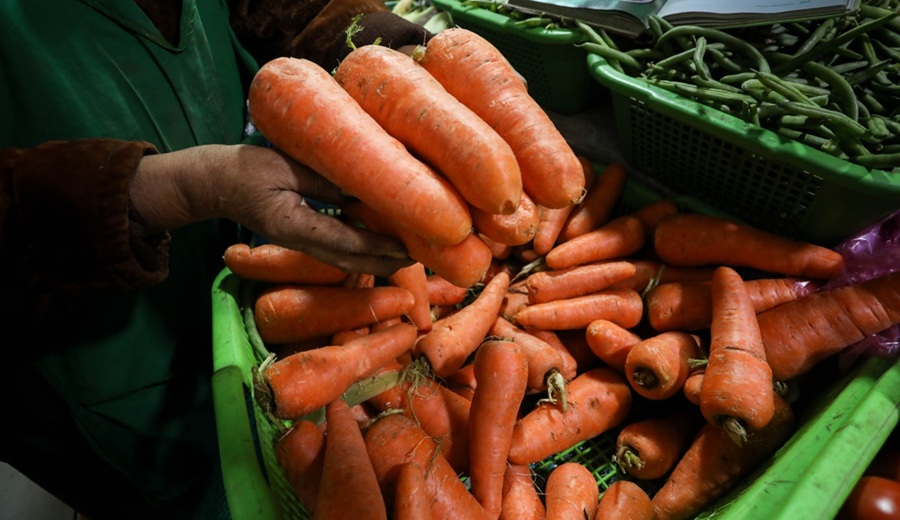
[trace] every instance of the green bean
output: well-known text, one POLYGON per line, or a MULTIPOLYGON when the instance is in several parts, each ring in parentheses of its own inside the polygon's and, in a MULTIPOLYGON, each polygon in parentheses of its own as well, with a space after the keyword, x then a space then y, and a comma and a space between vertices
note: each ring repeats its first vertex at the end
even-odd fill
POLYGON ((589 42, 592 42, 596 44, 612 48, 617 48, 614 44, 610 44, 610 41, 602 36, 600 32, 593 27, 579 20, 575 20, 576 25, 587 38, 589 42))
POLYGON ((648 48, 639 48, 635 49, 631 49, 623 52, 639 60, 655 60, 662 59, 665 55, 660 51, 656 49, 648 48))
POLYGON ((881 154, 873 154, 854 157, 853 161, 858 164, 867 168, 882 169, 900 167, 900 153, 883 153, 881 154))
POLYGON ((742 83, 750 79, 755 79, 757 73, 750 71, 746 71, 740 73, 723 76, 719 78, 720 82, 729 84, 734 83, 742 83))
POLYGON ((723 83, 714 79, 704 79, 697 75, 690 77, 693 83, 701 87, 718 89, 735 93, 744 93, 741 89, 732 85, 723 83))
POLYGON ((856 101, 856 96, 852 86, 839 74, 835 72, 830 68, 815 62, 807 62, 800 66, 802 70, 818 78, 830 86, 832 90, 837 96, 841 103, 842 111, 848 117, 854 121, 858 120, 858 107, 856 101))
POLYGON ((706 65, 704 60, 707 42, 705 37, 701 36, 696 39, 692 61, 697 75, 704 79, 710 79, 710 72, 706 65))
POLYGON ((802 143, 813 148, 820 149, 828 143, 829 139, 803 132, 787 128, 780 127, 775 129, 776 133, 788 138, 802 143))
POLYGON ((818 44, 835 25, 835 18, 828 18, 818 25, 815 29, 797 50, 798 53, 806 52, 818 44))
POLYGON ((540 27, 546 27, 554 23, 554 20, 544 17, 533 17, 529 18, 523 19, 513 22, 517 26, 529 28, 540 27))
POLYGON ((865 107, 867 111, 872 112, 878 114, 884 114, 886 110, 883 104, 869 92, 862 92, 858 97, 861 105, 865 107))
POLYGON ((866 125, 871 135, 876 139, 880 141, 891 137, 891 133, 884 121, 877 118, 870 118, 866 120, 866 125))
POLYGON ((771 72, 770 66, 759 50, 743 40, 728 33, 717 29, 692 25, 682 25, 665 32, 656 42, 656 45, 673 38, 685 36, 703 37, 723 43, 750 56, 756 64, 756 69, 765 72, 771 72))
POLYGON ((791 101, 787 101, 780 104, 789 112, 799 115, 803 115, 814 118, 820 118, 824 120, 828 123, 833 123, 836 127, 828 126, 839 135, 838 129, 845 129, 850 135, 861 136, 868 134, 868 129, 856 121, 839 111, 826 109, 821 107, 791 101))
POLYGON ((608 61, 612 65, 617 64, 627 68, 636 74, 641 72, 644 68, 642 64, 635 58, 622 51, 592 42, 585 42, 574 45, 577 47, 583 47, 589 52, 599 55, 608 61))
POLYGON ((726 104, 729 105, 744 102, 752 102, 753 98, 744 94, 711 88, 701 87, 689 83, 661 80, 649 82, 670 91, 685 94, 689 97, 694 97, 726 104))
POLYGON ((785 82, 775 75, 761 72, 757 72, 757 78, 764 86, 773 90, 779 93, 785 97, 793 101, 809 104, 814 104, 811 100, 797 88, 787 82, 785 82))
POLYGON ((809 96, 831 95, 831 91, 827 88, 822 87, 810 84, 808 80, 792 77, 782 77, 782 81, 788 82, 800 91, 809 96))
POLYGON ((845 74, 868 66, 869 62, 864 60, 855 60, 846 62, 829 67, 830 69, 839 74, 845 74))
POLYGON ((886 54, 889 58, 896 62, 900 62, 900 52, 892 47, 890 47, 881 41, 876 39, 874 43, 879 49, 882 53, 886 54))
POLYGON ((851 85, 857 85, 873 78, 893 63, 889 60, 884 60, 882 61, 871 65, 866 69, 856 73, 845 79, 851 85))
POLYGON ((896 121, 884 116, 878 114, 874 114, 873 117, 881 120, 890 131, 895 135, 900 136, 900 122, 896 121))
MULTIPOLYGON (((859 7, 859 11, 862 16, 866 18, 874 18, 872 19, 886 18, 897 14, 896 9, 892 11, 892 10, 882 8, 870 5, 867 2, 863 1, 859 7)), ((888 20, 888 26, 900 32, 900 20, 894 17, 888 20)))
POLYGON ((729 57, 725 51, 707 45, 707 52, 711 55, 718 66, 727 71, 733 73, 738 73, 744 71, 744 67, 743 67, 729 57))

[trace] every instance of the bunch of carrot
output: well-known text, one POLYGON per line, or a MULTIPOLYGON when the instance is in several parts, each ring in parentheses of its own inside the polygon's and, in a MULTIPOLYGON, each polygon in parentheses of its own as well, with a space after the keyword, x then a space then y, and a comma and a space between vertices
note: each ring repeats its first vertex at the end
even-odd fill
MULTIPOLYGON (((900 322, 900 272, 840 289, 816 291, 816 285, 843 272, 843 258, 828 248, 786 239, 724 218, 687 213, 667 199, 630 211, 617 210, 628 176, 618 163, 599 170, 576 156, 577 173, 559 173, 573 156, 566 146, 559 155, 523 150, 514 137, 535 141, 512 121, 494 120, 480 100, 503 96, 526 107, 523 85, 500 57, 485 58, 477 75, 464 65, 448 68, 446 53, 461 47, 478 57, 478 39, 463 30, 444 30, 413 60, 374 46, 353 51, 331 79, 381 128, 426 169, 415 170, 462 208, 474 226, 456 234, 456 218, 428 217, 422 210, 448 211, 435 197, 404 190, 386 210, 383 177, 405 167, 399 161, 369 172, 369 193, 355 180, 332 179, 360 200, 343 208, 345 214, 373 229, 401 237, 416 263, 388 278, 331 272, 303 254, 271 246, 228 250, 224 263, 236 274, 259 285, 247 331, 277 353, 258 367, 257 399, 277 418, 293 425, 277 441, 276 453, 301 505, 315 518, 690 518, 716 500, 782 445, 794 429, 792 405, 776 390, 855 341, 900 322), (455 118, 438 106, 430 117, 424 96, 437 88, 445 104, 461 103, 475 114, 458 132, 482 143, 483 121, 500 137, 491 150, 506 166, 484 165, 480 173, 497 191, 480 191, 488 182, 464 176, 475 166, 458 164, 461 153, 440 154, 451 142, 434 145, 433 129, 455 118), (606 490, 589 467, 575 461, 548 467, 541 463, 602 434, 616 436, 617 482, 606 490), (531 162, 537 155, 553 162, 554 181, 547 185, 531 162), (416 94, 413 110, 393 90, 416 94), (313 421, 315 411, 325 409, 325 421, 313 421), (355 500, 343 500, 351 484, 355 500), (407 71, 394 77, 397 62, 407 71)), ((255 87, 271 111, 254 117, 284 130, 279 114, 292 114, 294 134, 306 117, 285 95, 285 82, 300 74, 283 72, 255 87)), ((313 154, 285 131, 269 136, 282 149, 313 154)), ((379 162, 377 148, 354 165, 379 162)), ((341 169, 323 155, 315 167, 341 169)))

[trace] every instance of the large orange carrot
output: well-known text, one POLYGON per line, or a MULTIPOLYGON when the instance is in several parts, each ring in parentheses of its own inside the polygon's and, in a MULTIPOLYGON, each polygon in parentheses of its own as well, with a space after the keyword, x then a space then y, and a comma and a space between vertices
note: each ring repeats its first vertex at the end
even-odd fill
POLYGON ((508 340, 488 339, 478 348, 473 362, 477 384, 471 404, 468 426, 469 448, 469 474, 472 493, 484 508, 487 515, 494 519, 499 518, 502 501, 503 483, 513 428, 518 418, 518 412, 525 395, 528 375, 527 359, 517 344, 508 340))
POLYGON ((701 412, 707 420, 723 426, 739 444, 743 444, 747 429, 754 431, 762 428, 773 418, 775 405, 772 371, 768 365, 755 311, 741 276, 730 267, 722 266, 715 271, 711 284, 712 304, 712 318, 708 360, 701 387, 701 412))
POLYGON ((405 288, 386 286, 359 289, 329 286, 297 285, 290 284, 264 288, 255 301, 254 316, 260 337, 267 343, 280 344, 297 342, 371 324, 408 313, 414 304, 414 295, 405 288))
POLYGON ((661 261, 682 266, 723 265, 734 267, 748 267, 780 275, 819 279, 827 279, 839 275, 845 266, 842 256, 836 251, 810 243, 788 239, 755 227, 712 215, 682 213, 666 219, 657 226, 653 239, 654 249, 661 261))
POLYGON ((818 362, 867 337, 900 322, 900 271, 851 285, 814 293, 764 312, 757 316, 767 358, 773 372, 773 378, 778 381, 786 381, 807 372, 818 362))
POLYGON ((569 330, 559 330, 554 332, 575 360, 578 368, 578 374, 602 364, 601 360, 591 349, 587 342, 585 330, 575 329, 569 330))
MULTIPOLYGON (((545 256, 557 243, 568 218, 577 205, 569 205, 555 210, 538 205, 540 221, 533 242, 533 248, 538 255, 545 256)), ((593 165, 586 157, 578 156, 585 178, 585 192, 590 191, 596 179, 593 165)))
POLYGON ((387 511, 380 487, 367 451, 362 433, 346 402, 341 399, 335 399, 326 406, 326 441, 323 469, 313 519, 340 519, 353 520, 363 518, 376 520, 388 518, 387 511), (347 489, 353 489, 354 500, 345 500, 347 489))
POLYGON ((254 77, 249 90, 249 113, 256 127, 270 142, 302 164, 311 168, 351 195, 361 200, 402 227, 441 244, 450 245, 460 243, 470 232, 472 223, 467 204, 455 187, 411 154, 402 143, 390 135, 320 66, 304 59, 281 57, 264 64, 254 77))
POLYGON ((339 346, 329 346, 297 353, 272 363, 263 370, 263 376, 272 394, 275 415, 286 420, 304 416, 337 398, 354 383, 370 375, 414 346, 417 334, 414 325, 401 323, 384 330, 365 335, 339 346))
MULTIPOLYGON (((537 206, 526 193, 522 192, 517 209, 509 214, 492 213, 476 208, 470 209, 475 230, 497 244, 503 246, 518 246, 531 242, 537 231, 540 221, 540 214, 537 206)), ((504 248, 504 253, 499 254, 495 253, 494 256, 508 256, 509 250, 504 248)))
POLYGON ((394 501, 392 520, 428 520, 432 518, 431 511, 430 498, 428 494, 424 468, 416 462, 411 461, 401 465, 397 479, 394 501))
POLYGON ((489 213, 510 214, 516 210, 522 190, 522 179, 516 156, 503 138, 481 118, 454 97, 430 74, 407 55, 385 46, 367 45, 355 49, 342 60, 334 74, 335 80, 387 131, 446 176, 472 206, 489 213))
POLYGON ((509 286, 509 274, 502 272, 492 278, 473 301, 454 314, 434 322, 431 330, 417 341, 415 351, 418 355, 426 357, 437 376, 444 377, 451 374, 462 367, 467 357, 478 348, 494 321, 500 309, 501 304, 509 286))
POLYGON ((628 354, 633 346, 641 342, 642 338, 633 331, 607 319, 599 319, 590 323, 585 331, 585 339, 592 352, 608 366, 620 373, 624 374, 628 354))
POLYGON ((560 372, 566 381, 573 379, 579 372, 579 362, 575 355, 571 352, 570 348, 560 337, 556 331, 544 329, 533 329, 527 332, 531 335, 553 347, 560 355, 562 362, 560 372))
POLYGON ((703 416, 694 409, 677 411, 661 416, 652 416, 626 424, 620 431, 617 437, 614 459, 623 472, 633 478, 644 480, 653 480, 664 476, 670 471, 685 453, 704 422, 703 416))
POLYGON ((600 319, 606 319, 627 328, 636 327, 643 315, 643 302, 639 293, 630 289, 605 289, 588 295, 527 306, 519 311, 514 318, 517 324, 527 329, 531 328, 561 330, 586 328, 591 322, 600 319))
POLYGON ((228 246, 223 256, 224 264, 236 275, 244 279, 272 283, 286 283, 332 285, 337 284, 347 278, 347 274, 336 267, 325 263, 304 252, 291 249, 274 244, 264 244, 251 248, 248 244, 238 243, 228 246))
POLYGON ((564 413, 558 405, 546 402, 539 404, 518 421, 514 429, 509 456, 510 462, 517 464, 530 464, 571 447, 584 440, 591 438, 619 425, 630 411, 632 400, 632 391, 622 376, 607 367, 596 367, 579 375, 567 385, 568 408, 564 413))
POLYGON ((535 474, 529 465, 508 464, 504 475, 503 494, 500 520, 545 520, 545 507, 536 487, 535 482, 535 474))
POLYGON ((276 457, 289 484, 295 493, 299 502, 309 514, 314 514, 325 457, 325 438, 322 428, 311 420, 298 420, 276 442, 275 451, 276 457))
POLYGON ((636 274, 631 278, 615 284, 611 287, 618 288, 630 288, 642 293, 657 285, 671 282, 684 281, 709 281, 716 266, 690 267, 676 266, 662 263, 657 259, 635 258, 629 260, 636 266, 636 274))
POLYGON ((499 314, 507 320, 514 321, 515 317, 519 311, 528 306, 530 298, 527 289, 527 279, 523 279, 511 283, 506 295, 504 297, 499 314))
POLYGON ((675 467, 664 484, 654 495, 652 500, 657 520, 681 520, 692 518, 705 507, 720 497, 744 476, 754 469, 786 441, 793 429, 794 415, 789 405, 782 399, 776 396, 776 413, 772 420, 763 430, 754 433, 743 446, 738 446, 721 427, 711 423, 704 424, 688 450, 675 467))
POLYGON ((457 371, 444 378, 443 382, 446 387, 453 392, 470 401, 474 395, 474 391, 477 385, 474 375, 474 365, 471 363, 467 363, 457 371))
POLYGON ((680 213, 680 209, 675 201, 668 199, 662 199, 639 208, 631 213, 631 215, 641 221, 648 236, 652 236, 660 222, 666 218, 680 213))
POLYGON ((601 497, 593 520, 605 520, 609 519, 626 520, 655 520, 652 502, 648 492, 636 483, 628 480, 617 480, 608 487, 601 497))
MULTIPOLYGON (((654 287, 645 294, 645 304, 649 324, 657 331, 675 330, 694 331, 710 328, 712 313, 712 302, 709 281, 682 281, 665 283, 654 287)), ((795 278, 778 277, 746 280, 745 285, 755 312, 759 313, 807 294, 814 289, 814 285, 795 278)))
POLYGON ((392 285, 407 289, 414 297, 414 302, 406 316, 417 328, 421 332, 426 332, 431 329, 432 324, 431 315, 431 307, 427 282, 427 275, 425 266, 420 262, 415 262, 409 266, 399 269, 387 278, 392 285))
POLYGON ((435 306, 454 306, 462 303, 468 294, 468 288, 459 286, 451 283, 446 279, 435 273, 431 273, 427 275, 427 285, 430 305, 435 306))
POLYGON ((357 201, 342 206, 342 211, 374 231, 396 237, 404 244, 410 257, 457 286, 467 288, 483 280, 491 265, 492 253, 489 247, 474 233, 470 233, 459 243, 452 245, 443 245, 429 240, 423 236, 400 227, 364 203, 357 201))
POLYGON ((607 260, 624 258, 637 252, 645 245, 647 237, 643 227, 638 219, 627 214, 613 219, 598 228, 562 243, 553 248, 545 257, 547 265, 553 269, 557 269, 607 260))
POLYGON ((597 177, 596 181, 580 203, 573 210, 563 228, 559 239, 564 242, 570 240, 594 230, 607 223, 622 193, 628 173, 622 163, 612 163, 605 167, 597 177))
MULTIPOLYGON (((366 447, 384 496, 393 498, 396 494, 397 481, 402 465, 411 461, 415 462, 425 469, 427 492, 430 498, 432 518, 439 520, 455 520, 462 519, 485 520, 489 518, 485 513, 483 508, 469 491, 443 456, 434 440, 411 419, 401 414, 391 414, 383 417, 374 423, 365 434, 366 447)), ((393 508, 392 498, 386 506, 393 508)))
POLYGON ((457 27, 442 31, 429 41, 424 51, 415 53, 418 60, 450 93, 482 118, 500 134, 513 150, 520 168, 524 189, 535 203, 550 208, 561 208, 575 203, 582 198, 585 184, 583 169, 577 157, 565 139, 544 111, 528 93, 527 89, 516 72, 499 50, 482 37, 467 29, 457 27))
POLYGON ((646 398, 656 400, 666 399, 680 391, 684 382, 692 370, 691 361, 703 358, 697 339, 691 334, 680 331, 668 331, 647 338, 632 347, 626 358, 625 375, 634 390, 646 398))
POLYGON ((565 382, 575 377, 575 372, 565 370, 563 356, 551 345, 528 332, 517 327, 502 317, 498 316, 488 332, 492 336, 508 339, 515 342, 524 354, 528 363, 527 368, 528 372, 527 385, 529 392, 540 391, 547 389, 551 378, 558 373, 565 382))
POLYGON ((615 283, 633 276, 636 271, 634 264, 626 261, 606 261, 563 268, 536 272, 526 277, 526 284, 529 294, 529 303, 534 304, 543 303, 585 295, 605 289, 615 283))
POLYGON ((547 479, 545 492, 546 520, 571 520, 594 519, 599 501, 599 487, 591 471, 583 464, 571 461, 562 463, 551 471, 547 479))
POLYGON ((702 386, 702 382, 706 368, 705 363, 694 367, 686 379, 682 386, 683 392, 688 402, 698 406, 700 405, 700 397, 702 386))

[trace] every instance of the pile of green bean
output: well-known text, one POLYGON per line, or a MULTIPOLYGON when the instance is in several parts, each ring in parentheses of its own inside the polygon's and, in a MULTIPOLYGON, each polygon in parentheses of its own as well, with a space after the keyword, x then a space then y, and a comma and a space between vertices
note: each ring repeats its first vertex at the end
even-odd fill
POLYGON ((602 30, 574 21, 586 36, 585 49, 603 57, 609 65, 626 74, 722 111, 855 164, 900 174, 900 4, 900 0, 864 1, 859 9, 838 17, 726 30, 695 26, 672 26, 660 18, 652 18, 647 38, 632 40, 614 39, 602 30))

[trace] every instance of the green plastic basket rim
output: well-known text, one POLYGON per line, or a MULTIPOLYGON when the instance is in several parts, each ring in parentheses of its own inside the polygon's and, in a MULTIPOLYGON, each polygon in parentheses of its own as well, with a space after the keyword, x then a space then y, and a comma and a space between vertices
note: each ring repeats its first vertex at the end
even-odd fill
POLYGON ((602 85, 617 93, 646 103, 658 111, 685 123, 701 129, 719 138, 746 149, 760 156, 789 164, 801 169, 809 170, 832 182, 866 193, 882 197, 888 192, 900 196, 900 175, 876 169, 869 169, 835 157, 723 112, 634 78, 616 70, 602 56, 588 52, 587 65, 592 76, 602 85))
POLYGON ((461 17, 485 27, 490 27, 500 32, 537 43, 551 45, 566 45, 584 42, 585 38, 582 32, 576 29, 541 27, 529 27, 517 24, 515 20, 506 15, 473 5, 466 5, 454 0, 431 0, 433 5, 440 10, 450 12, 453 17, 461 17))

